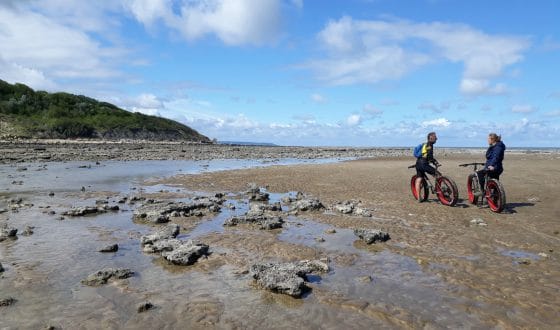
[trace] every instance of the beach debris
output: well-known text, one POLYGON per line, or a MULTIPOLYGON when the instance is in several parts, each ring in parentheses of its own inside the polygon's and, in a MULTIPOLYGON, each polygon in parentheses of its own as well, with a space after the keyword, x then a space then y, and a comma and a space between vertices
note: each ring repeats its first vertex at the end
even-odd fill
POLYGON ((179 216, 184 217, 199 216, 203 216, 207 213, 218 213, 224 200, 214 197, 195 197, 190 203, 180 202, 169 202, 167 203, 159 202, 143 205, 134 211, 133 215, 134 220, 152 223, 165 223, 169 221, 171 217, 175 217, 179 216))
POLYGON ((129 269, 125 268, 108 268, 96 272, 92 274, 90 274, 87 278, 82 280, 81 283, 90 286, 98 286, 103 285, 107 283, 109 279, 113 278, 120 279, 125 279, 130 277, 134 275, 134 272, 129 269))
POLYGON ((137 313, 141 313, 149 310, 154 308, 155 307, 151 302, 147 301, 142 303, 137 306, 137 313))
POLYGON ((362 202, 359 200, 345 200, 347 201, 338 202, 332 205, 330 209, 335 212, 340 213, 347 215, 352 215, 366 217, 372 217, 371 211, 368 209, 362 206, 362 202))
POLYGON ((144 247, 144 245, 149 245, 153 244, 158 241, 167 239, 174 238, 180 233, 180 229, 179 225, 171 223, 164 227, 159 229, 155 232, 151 234, 142 236, 141 239, 141 243, 144 247))
POLYGON ((250 202, 251 201, 268 201, 269 199, 269 194, 265 192, 265 188, 257 187, 259 186, 255 183, 247 183, 248 189, 246 193, 249 197, 250 202))
POLYGON ((101 249, 98 250, 98 252, 106 253, 111 252, 117 252, 119 248, 118 244, 112 244, 101 248, 101 249))
POLYGON ((0 242, 10 238, 13 239, 17 238, 17 232, 18 230, 16 228, 10 227, 6 224, 3 224, 0 228, 0 242))
POLYGON ((5 307, 13 305, 13 304, 18 301, 14 298, 12 297, 9 297, 5 298, 0 298, 0 307, 5 307))
POLYGON ((196 243, 191 240, 182 243, 171 251, 166 251, 162 252, 162 256, 167 260, 172 263, 177 265, 181 265, 185 266, 194 264, 200 257, 208 255, 209 247, 208 245, 200 243, 196 243))
POLYGON ((471 225, 486 226, 487 226, 487 224, 483 219, 479 218, 475 218, 470 221, 471 225))
POLYGON ((32 226, 26 225, 22 233, 23 236, 29 236, 33 234, 34 233, 33 229, 36 227, 32 226))
POLYGON ((270 291, 289 295, 293 297, 299 298, 303 293, 309 289, 306 284, 307 275, 311 273, 325 273, 329 271, 328 265, 321 261, 316 261, 304 260, 299 262, 287 263, 271 263, 255 264, 250 267, 250 274, 259 286, 270 291))
POLYGON ((365 229, 354 229, 354 234, 364 241, 365 243, 370 244, 380 242, 384 242, 390 239, 390 235, 387 233, 379 230, 365 229))

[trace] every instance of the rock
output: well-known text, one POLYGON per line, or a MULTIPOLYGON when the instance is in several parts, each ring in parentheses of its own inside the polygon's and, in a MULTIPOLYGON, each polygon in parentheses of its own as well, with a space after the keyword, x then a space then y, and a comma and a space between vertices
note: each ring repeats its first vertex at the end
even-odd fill
POLYGON ((147 311, 154 308, 155 307, 152 303, 148 301, 149 302, 144 302, 138 305, 137 308, 137 312, 140 313, 147 311))
POLYGON ((487 222, 486 224, 482 219, 478 218, 474 219, 470 221, 471 225, 486 226, 487 226, 487 222))
POLYGON ((36 227, 33 226, 26 226, 24 229, 24 231, 22 233, 23 236, 29 236, 33 234, 35 232, 32 230, 36 227))
POLYGON ((104 208, 98 207, 84 206, 86 207, 79 207, 73 208, 70 210, 63 212, 62 215, 72 216, 75 217, 80 216, 84 216, 90 214, 101 213, 106 211, 104 208))
POLYGON ((320 261, 311 261, 305 260, 295 263, 273 264, 274 263, 259 264, 255 264, 250 267, 250 272, 252 276, 256 281, 258 285, 266 289, 276 292, 289 295, 293 297, 300 297, 308 288, 305 284, 306 275, 310 273, 319 272, 325 272, 329 270, 328 265, 320 261))
POLYGON ((337 231, 333 228, 329 229, 326 229, 324 232, 327 234, 335 234, 337 231))
POLYGON ((320 243, 325 242, 325 239, 322 237, 317 237, 316 236, 315 241, 320 243))
MULTIPOLYGON (((542 252, 538 253, 538 255, 539 256, 543 258, 548 258, 548 255, 545 253, 542 252)), ((1 264, 0 267, 1 269, 1 264)))
POLYGON ((48 196, 52 197, 55 196, 55 193, 51 191, 52 192, 49 192, 48 196))
POLYGON ((180 230, 179 225, 175 224, 169 224, 164 227, 159 229, 154 233, 147 235, 141 237, 141 244, 144 245, 153 244, 158 241, 166 239, 175 238, 179 234, 180 230))
POLYGON ((370 244, 378 242, 384 242, 390 239, 390 237, 388 233, 379 230, 361 229, 354 229, 354 234, 360 238, 365 242, 368 244, 370 244))
POLYGON ((301 199, 296 201, 292 204, 291 211, 314 211, 321 210, 325 208, 323 204, 317 199, 314 199, 310 198, 308 199, 301 199))
POLYGON ((4 208, 0 208, 0 214, 3 213, 8 212, 8 209, 4 208))
POLYGON ((163 203, 159 202, 146 205, 143 206, 134 211, 134 220, 152 223, 164 223, 169 221, 172 216, 176 212, 182 216, 188 217, 197 215, 201 216, 205 215, 203 211, 210 212, 220 212, 220 206, 223 201, 214 197, 204 197, 202 198, 195 198, 191 203, 175 202, 163 203))
POLYGON ((99 286, 107 283, 109 279, 114 278, 119 279, 123 279, 128 278, 134 275, 134 272, 129 269, 123 268, 116 268, 118 269, 111 268, 107 268, 109 269, 104 269, 90 275, 85 279, 82 280, 81 283, 90 286, 99 286))
POLYGON ((362 276, 357 278, 357 281, 365 283, 368 283, 373 281, 372 277, 368 275, 364 276, 362 276))
POLYGON ((14 298, 12 297, 9 297, 5 298, 0 298, 0 307, 5 307, 13 305, 13 304, 18 301, 14 298))
POLYGON ((111 252, 117 252, 119 247, 118 248, 118 244, 113 244, 104 247, 97 251, 100 252, 104 252, 102 253, 111 252))
POLYGON ((357 216, 367 217, 371 217, 372 215, 369 209, 362 207, 361 201, 357 200, 348 200, 334 204, 331 208, 333 211, 344 214, 351 214, 357 216))
POLYGON ((5 271, 1 263, 0 264, 0 273, 4 272, 5 271))
POLYGON ((280 216, 271 216, 265 215, 255 216, 251 216, 245 215, 247 216, 235 216, 228 219, 224 222, 223 226, 235 226, 239 224, 258 224, 260 229, 272 229, 281 228, 284 222, 280 216))
POLYGON ((0 228, 0 242, 1 242, 9 238, 13 238, 12 239, 17 237, 17 231, 19 231, 15 228, 9 227, 5 224, 1 227, 0 228))
POLYGON ((147 253, 154 253, 168 251, 172 251, 182 245, 182 241, 173 238, 171 239, 164 239, 153 242, 155 243, 148 244, 143 247, 143 251, 147 253))
POLYGON ((191 239, 169 252, 163 252, 162 255, 165 259, 174 264, 179 265, 191 265, 195 263, 199 258, 208 254, 209 246, 201 243, 194 243, 191 239))

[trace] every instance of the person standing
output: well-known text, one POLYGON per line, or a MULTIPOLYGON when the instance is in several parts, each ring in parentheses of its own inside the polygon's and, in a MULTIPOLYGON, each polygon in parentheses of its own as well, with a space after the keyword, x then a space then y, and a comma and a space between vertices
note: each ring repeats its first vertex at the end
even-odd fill
POLYGON ((431 174, 432 176, 436 176, 440 175, 438 171, 434 167, 429 164, 431 163, 435 165, 435 166, 439 166, 439 162, 434 158, 434 152, 433 147, 437 140, 437 136, 435 132, 430 132, 427 136, 427 142, 422 145, 421 156, 417 158, 416 164, 417 176, 415 183, 415 188, 418 193, 418 201, 422 203, 422 199, 420 197, 420 187, 422 179, 425 175, 425 173, 431 174))

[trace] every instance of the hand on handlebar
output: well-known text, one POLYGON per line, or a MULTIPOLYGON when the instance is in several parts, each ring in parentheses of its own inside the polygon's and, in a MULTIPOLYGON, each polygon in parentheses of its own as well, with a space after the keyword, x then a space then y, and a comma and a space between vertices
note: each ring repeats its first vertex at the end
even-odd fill
POLYGON ((487 169, 491 171, 493 171, 495 169, 494 166, 488 166, 487 169))

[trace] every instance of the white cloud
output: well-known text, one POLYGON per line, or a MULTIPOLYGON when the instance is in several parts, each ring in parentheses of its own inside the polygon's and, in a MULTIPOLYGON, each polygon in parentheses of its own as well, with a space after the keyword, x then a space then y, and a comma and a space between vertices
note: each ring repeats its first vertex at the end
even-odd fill
POLYGON ((355 126, 360 125, 362 121, 362 117, 358 114, 352 114, 346 118, 346 125, 351 126, 355 126))
POLYGON ((533 106, 529 105, 514 105, 511 110, 512 112, 517 113, 531 113, 536 111, 536 110, 533 106))
POLYGON ((24 82, 35 88, 54 88, 58 79, 70 80, 78 78, 94 79, 96 80, 114 78, 122 74, 114 67, 115 62, 124 57, 125 50, 115 47, 104 46, 82 31, 62 24, 57 20, 35 12, 0 7, 0 52, 0 66, 2 66, 2 75, 11 82, 24 82))
POLYGON ((320 104, 326 103, 327 101, 327 100, 324 96, 320 94, 315 93, 310 96, 310 97, 313 102, 320 104))
POLYGON ((168 27, 180 32, 187 40, 195 40, 208 35, 214 35, 226 44, 231 45, 255 44, 257 45, 270 43, 274 41, 278 34, 280 19, 280 0, 205 0, 183 1, 178 5, 179 9, 174 11, 172 0, 126 0, 126 4, 137 20, 148 26, 160 21, 168 27))
POLYGON ((546 113, 545 115, 549 117, 560 117, 560 109, 556 109, 558 110, 554 110, 546 113))
POLYGON ((431 127, 436 127, 445 128, 450 126, 451 124, 451 122, 445 118, 437 118, 439 119, 435 119, 428 121, 426 121, 422 122, 422 127, 426 127, 424 128, 431 127))
POLYGON ((501 76, 505 68, 522 60, 522 54, 529 46, 528 39, 520 37, 489 35, 463 24, 431 23, 416 23, 402 20, 396 21, 375 21, 355 20, 349 17, 344 17, 337 21, 330 21, 318 35, 318 39, 327 52, 327 58, 312 61, 306 65, 317 73, 318 78, 334 85, 369 83, 398 79, 424 65, 440 61, 446 61, 463 64, 464 70, 460 85, 461 92, 472 95, 483 94, 502 94, 508 89, 502 84, 492 84, 491 80, 501 76))

